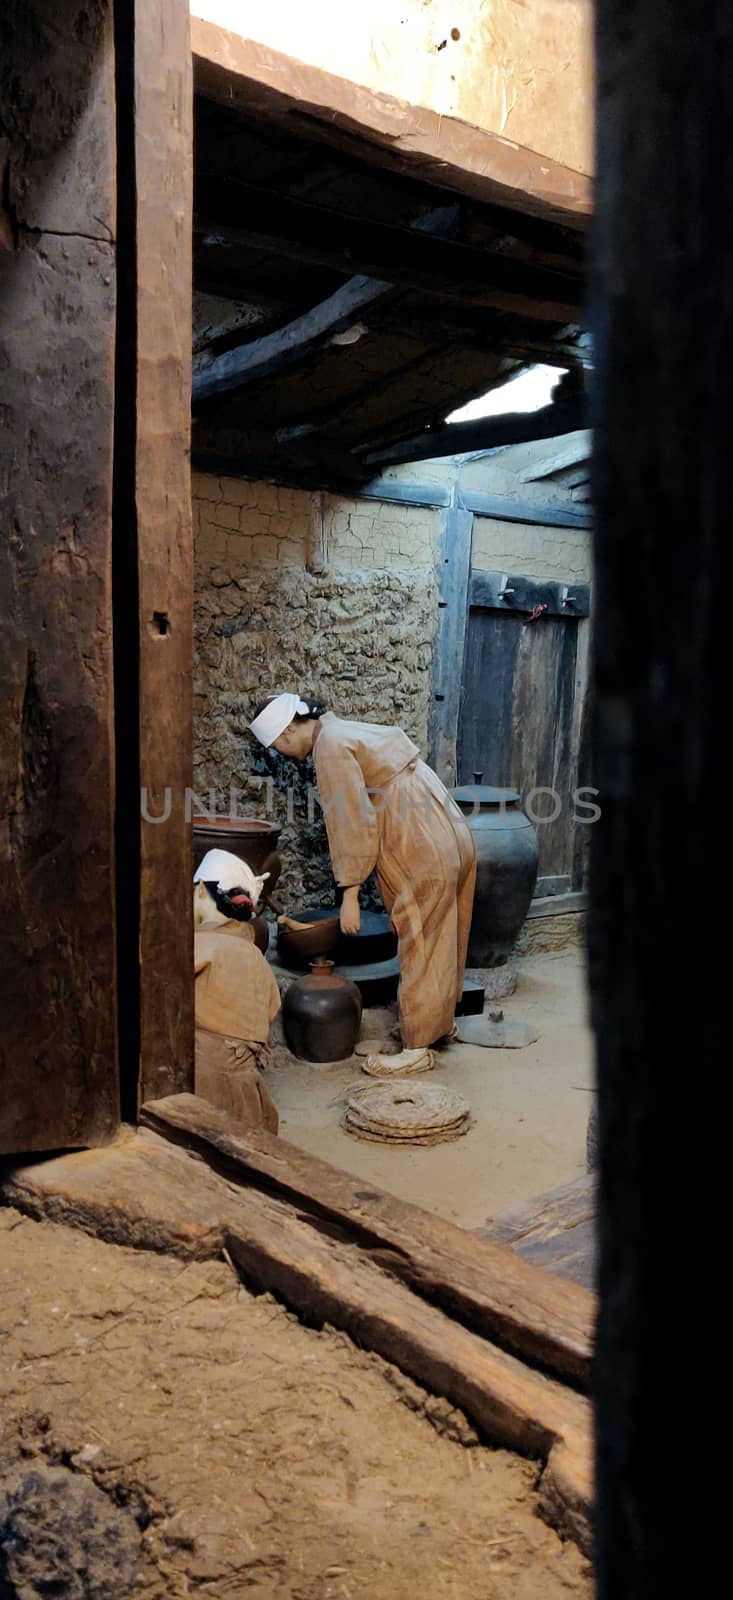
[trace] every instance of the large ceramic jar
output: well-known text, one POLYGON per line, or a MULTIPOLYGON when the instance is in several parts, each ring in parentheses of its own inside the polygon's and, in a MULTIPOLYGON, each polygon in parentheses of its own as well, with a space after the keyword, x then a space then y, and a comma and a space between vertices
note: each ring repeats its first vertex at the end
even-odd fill
POLYGON ((536 831, 520 807, 520 796, 516 791, 488 787, 481 784, 482 774, 475 774, 476 783, 452 790, 453 796, 466 818, 474 836, 477 854, 477 880, 468 955, 468 967, 493 968, 506 962, 527 915, 535 888, 538 869, 538 843, 536 831))
POLYGON ((266 897, 272 893, 282 870, 282 863, 276 849, 282 828, 268 819, 250 818, 209 817, 197 814, 193 818, 194 871, 210 849, 219 848, 229 851, 244 861, 257 875, 270 874, 263 890, 266 897))
POLYGON ((288 1048, 299 1059, 320 1063, 344 1060, 353 1054, 360 1027, 362 1008, 361 995, 355 983, 334 973, 332 961, 320 958, 311 962, 311 973, 293 982, 285 992, 282 1008, 283 1027, 288 1048))

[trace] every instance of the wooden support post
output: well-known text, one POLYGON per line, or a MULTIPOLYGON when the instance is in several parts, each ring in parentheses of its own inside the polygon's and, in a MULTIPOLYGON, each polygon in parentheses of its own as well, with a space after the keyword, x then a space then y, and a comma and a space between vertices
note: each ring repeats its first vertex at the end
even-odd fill
POLYGON ((438 631, 435 645, 430 737, 430 761, 447 787, 457 784, 457 742, 467 622, 473 524, 473 514, 458 507, 455 489, 450 508, 444 512, 442 519, 439 560, 439 578, 440 590, 438 631))
POLYGON ((308 571, 315 575, 324 574, 328 568, 328 541, 325 524, 325 496, 322 490, 314 490, 311 495, 307 564, 308 571))
POLYGON ((192 784, 192 625, 193 591, 189 445, 190 435, 192 158, 192 89, 187 6, 183 0, 135 0, 134 8, 121 7, 117 38, 120 133, 120 246, 126 253, 126 295, 119 326, 117 514, 124 548, 118 560, 115 602, 117 678, 118 782, 117 833, 120 887, 120 1021, 123 1056, 123 1112, 134 1121, 140 1100, 150 1094, 193 1087, 192 837, 185 796, 192 784))
POLYGON ((0 1046, 0 1153, 107 1142, 119 1123, 115 1006, 115 904, 113 838, 112 617, 111 569, 116 265, 115 246, 115 81, 111 5, 29 0, 3 11, 3 46, 0 55, 0 127, 11 131, 0 144, 4 175, 0 253, 0 421, 3 463, 0 550, 0 966, 4 979, 0 1046))
POLYGON ((141 824, 140 986, 140 1098, 193 1086, 192 833, 186 814, 186 789, 192 786, 193 553, 189 449, 190 439, 193 113, 188 4, 183 0, 135 0, 135 147, 137 186, 137 453, 136 470, 140 643, 140 784, 159 799, 170 786, 174 804, 165 824, 141 824))

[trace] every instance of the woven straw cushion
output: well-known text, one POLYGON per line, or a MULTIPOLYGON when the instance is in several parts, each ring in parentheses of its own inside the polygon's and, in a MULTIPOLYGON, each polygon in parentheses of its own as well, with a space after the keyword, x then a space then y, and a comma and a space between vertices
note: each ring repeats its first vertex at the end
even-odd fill
POLYGON ((466 1101, 454 1091, 438 1084, 390 1083, 385 1082, 368 1086, 353 1093, 347 1103, 344 1119, 346 1129, 360 1138, 396 1144, 429 1145, 454 1139, 467 1132, 470 1121, 470 1109, 466 1101))

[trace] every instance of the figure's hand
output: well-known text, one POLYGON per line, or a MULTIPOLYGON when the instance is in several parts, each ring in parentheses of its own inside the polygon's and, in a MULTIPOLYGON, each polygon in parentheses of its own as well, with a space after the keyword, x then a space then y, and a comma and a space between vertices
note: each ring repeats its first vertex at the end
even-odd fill
POLYGON ((346 889, 343 895, 339 918, 342 933, 346 935, 358 935, 360 928, 359 889, 355 887, 346 889))

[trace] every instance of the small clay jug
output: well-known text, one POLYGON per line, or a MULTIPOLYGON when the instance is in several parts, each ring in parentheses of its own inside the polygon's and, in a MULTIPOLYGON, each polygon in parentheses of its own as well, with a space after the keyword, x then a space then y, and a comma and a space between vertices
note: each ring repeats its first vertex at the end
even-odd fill
POLYGON ((362 1007, 361 995, 355 983, 335 973, 333 961, 320 957, 311 962, 311 973, 293 982, 285 993, 282 1008, 283 1025, 287 1046, 298 1059, 319 1063, 345 1060, 352 1055, 360 1027, 362 1007))

